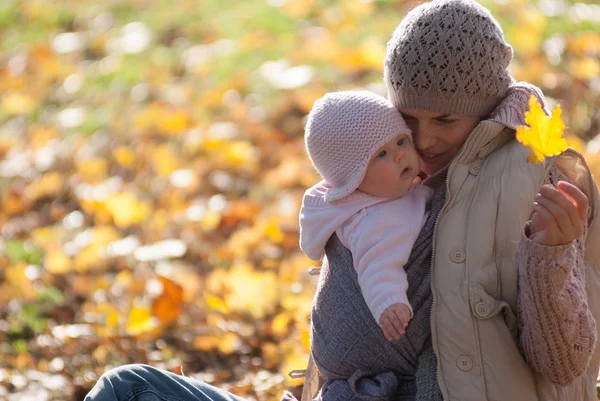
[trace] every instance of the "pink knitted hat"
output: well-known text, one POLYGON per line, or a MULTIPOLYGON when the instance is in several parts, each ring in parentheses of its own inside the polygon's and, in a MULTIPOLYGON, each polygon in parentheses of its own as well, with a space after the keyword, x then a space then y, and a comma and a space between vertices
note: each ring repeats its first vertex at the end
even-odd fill
POLYGON ((311 162, 325 181, 332 186, 325 194, 325 201, 332 202, 341 199, 356 190, 363 179, 370 161, 375 152, 388 141, 401 134, 412 136, 411 132, 395 107, 385 98, 367 91, 347 91, 330 93, 316 101, 308 117, 305 132, 305 145, 311 162))

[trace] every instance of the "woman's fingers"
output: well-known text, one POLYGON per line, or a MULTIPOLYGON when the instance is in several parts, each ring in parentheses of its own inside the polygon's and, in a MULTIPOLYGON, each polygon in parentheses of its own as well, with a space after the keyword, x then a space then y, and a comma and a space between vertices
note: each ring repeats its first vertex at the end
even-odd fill
POLYGON ((535 198, 535 202, 533 206, 535 213, 532 220, 533 238, 537 241, 549 245, 567 244, 578 238, 583 234, 589 206, 587 196, 575 186, 569 183, 561 181, 556 188, 551 185, 544 185, 540 188, 540 192, 535 198))
MULTIPOLYGON (((559 232, 559 235, 569 237, 573 235, 575 231, 573 224, 569 215, 567 211, 561 206, 552 200, 544 196, 538 195, 535 199, 536 203, 540 206, 551 215, 555 225, 556 225, 559 232)), ((547 214, 543 213, 545 219, 547 219, 547 214)), ((534 207, 536 206, 534 203, 534 207)), ((548 227, 550 228, 550 224, 548 227)))
POLYGON ((558 220, 559 224, 563 230, 568 229, 569 226, 574 227, 579 227, 581 224, 581 217, 579 213, 577 204, 573 201, 571 197, 551 185, 545 185, 540 189, 540 193, 536 197, 536 201, 545 200, 551 201, 544 204, 555 216, 558 220))
POLYGON ((589 201, 587 197, 579 188, 572 184, 564 181, 560 181, 557 185, 558 190, 565 194, 574 201, 579 215, 582 220, 587 221, 588 215, 589 201))
POLYGON ((536 213, 534 216, 534 218, 537 230, 543 230, 548 228, 552 225, 557 225, 556 221, 553 216, 545 207, 538 203, 534 203, 533 208, 536 213))

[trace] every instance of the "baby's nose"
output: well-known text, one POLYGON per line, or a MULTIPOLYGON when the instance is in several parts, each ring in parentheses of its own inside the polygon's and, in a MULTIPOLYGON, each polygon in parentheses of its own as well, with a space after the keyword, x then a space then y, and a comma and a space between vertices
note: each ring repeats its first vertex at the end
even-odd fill
POLYGON ((395 160, 398 161, 399 161, 404 157, 405 153, 403 150, 399 149, 398 149, 395 154, 395 160))

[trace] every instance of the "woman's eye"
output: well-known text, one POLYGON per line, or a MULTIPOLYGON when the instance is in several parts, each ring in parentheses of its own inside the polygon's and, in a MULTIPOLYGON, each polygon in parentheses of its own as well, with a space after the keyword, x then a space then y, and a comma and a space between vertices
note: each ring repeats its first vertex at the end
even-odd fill
POLYGON ((397 141, 397 145, 399 146, 403 146, 405 141, 405 139, 400 139, 397 141))
POLYGON ((377 157, 379 158, 383 158, 387 153, 386 151, 383 151, 379 153, 377 157))

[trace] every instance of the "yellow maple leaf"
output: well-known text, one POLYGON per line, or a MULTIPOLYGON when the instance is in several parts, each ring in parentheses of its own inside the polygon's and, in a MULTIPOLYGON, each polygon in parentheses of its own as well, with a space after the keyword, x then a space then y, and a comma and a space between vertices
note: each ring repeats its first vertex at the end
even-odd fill
POLYGON ((230 311, 237 312, 248 312, 256 319, 261 319, 273 312, 277 304, 278 298, 278 284, 276 275, 272 272, 266 272, 256 271, 253 265, 243 262, 233 266, 228 272, 228 278, 225 285, 228 290, 224 300, 230 311))
POLYGON ((153 317, 150 309, 143 307, 138 307, 134 306, 131 310, 129 314, 128 321, 126 328, 127 334, 134 336, 149 332, 154 329, 157 325, 156 321, 153 317))
POLYGON ((532 95, 529 101, 529 111, 525 113, 525 122, 530 126, 518 126, 516 132, 516 139, 531 150, 527 160, 528 163, 540 163, 544 161, 545 157, 558 155, 568 148, 568 144, 566 140, 563 136, 565 126, 561 119, 561 110, 560 105, 557 105, 549 117, 546 115, 536 97, 532 95))
POLYGON ((128 227, 139 223, 145 219, 150 213, 150 207, 145 203, 138 201, 134 195, 130 193, 117 193, 109 196, 103 203, 108 213, 113 217, 115 224, 119 227, 128 227))
POLYGON ((36 103, 34 99, 29 95, 23 92, 9 92, 2 97, 2 101, 0 103, 0 109, 5 113, 10 115, 21 114, 30 114, 36 108, 36 103))
POLYGON ((62 274, 67 273, 73 269, 73 262, 69 256, 59 250, 54 250, 47 253, 44 262, 44 266, 46 270, 52 273, 57 274, 62 274))

